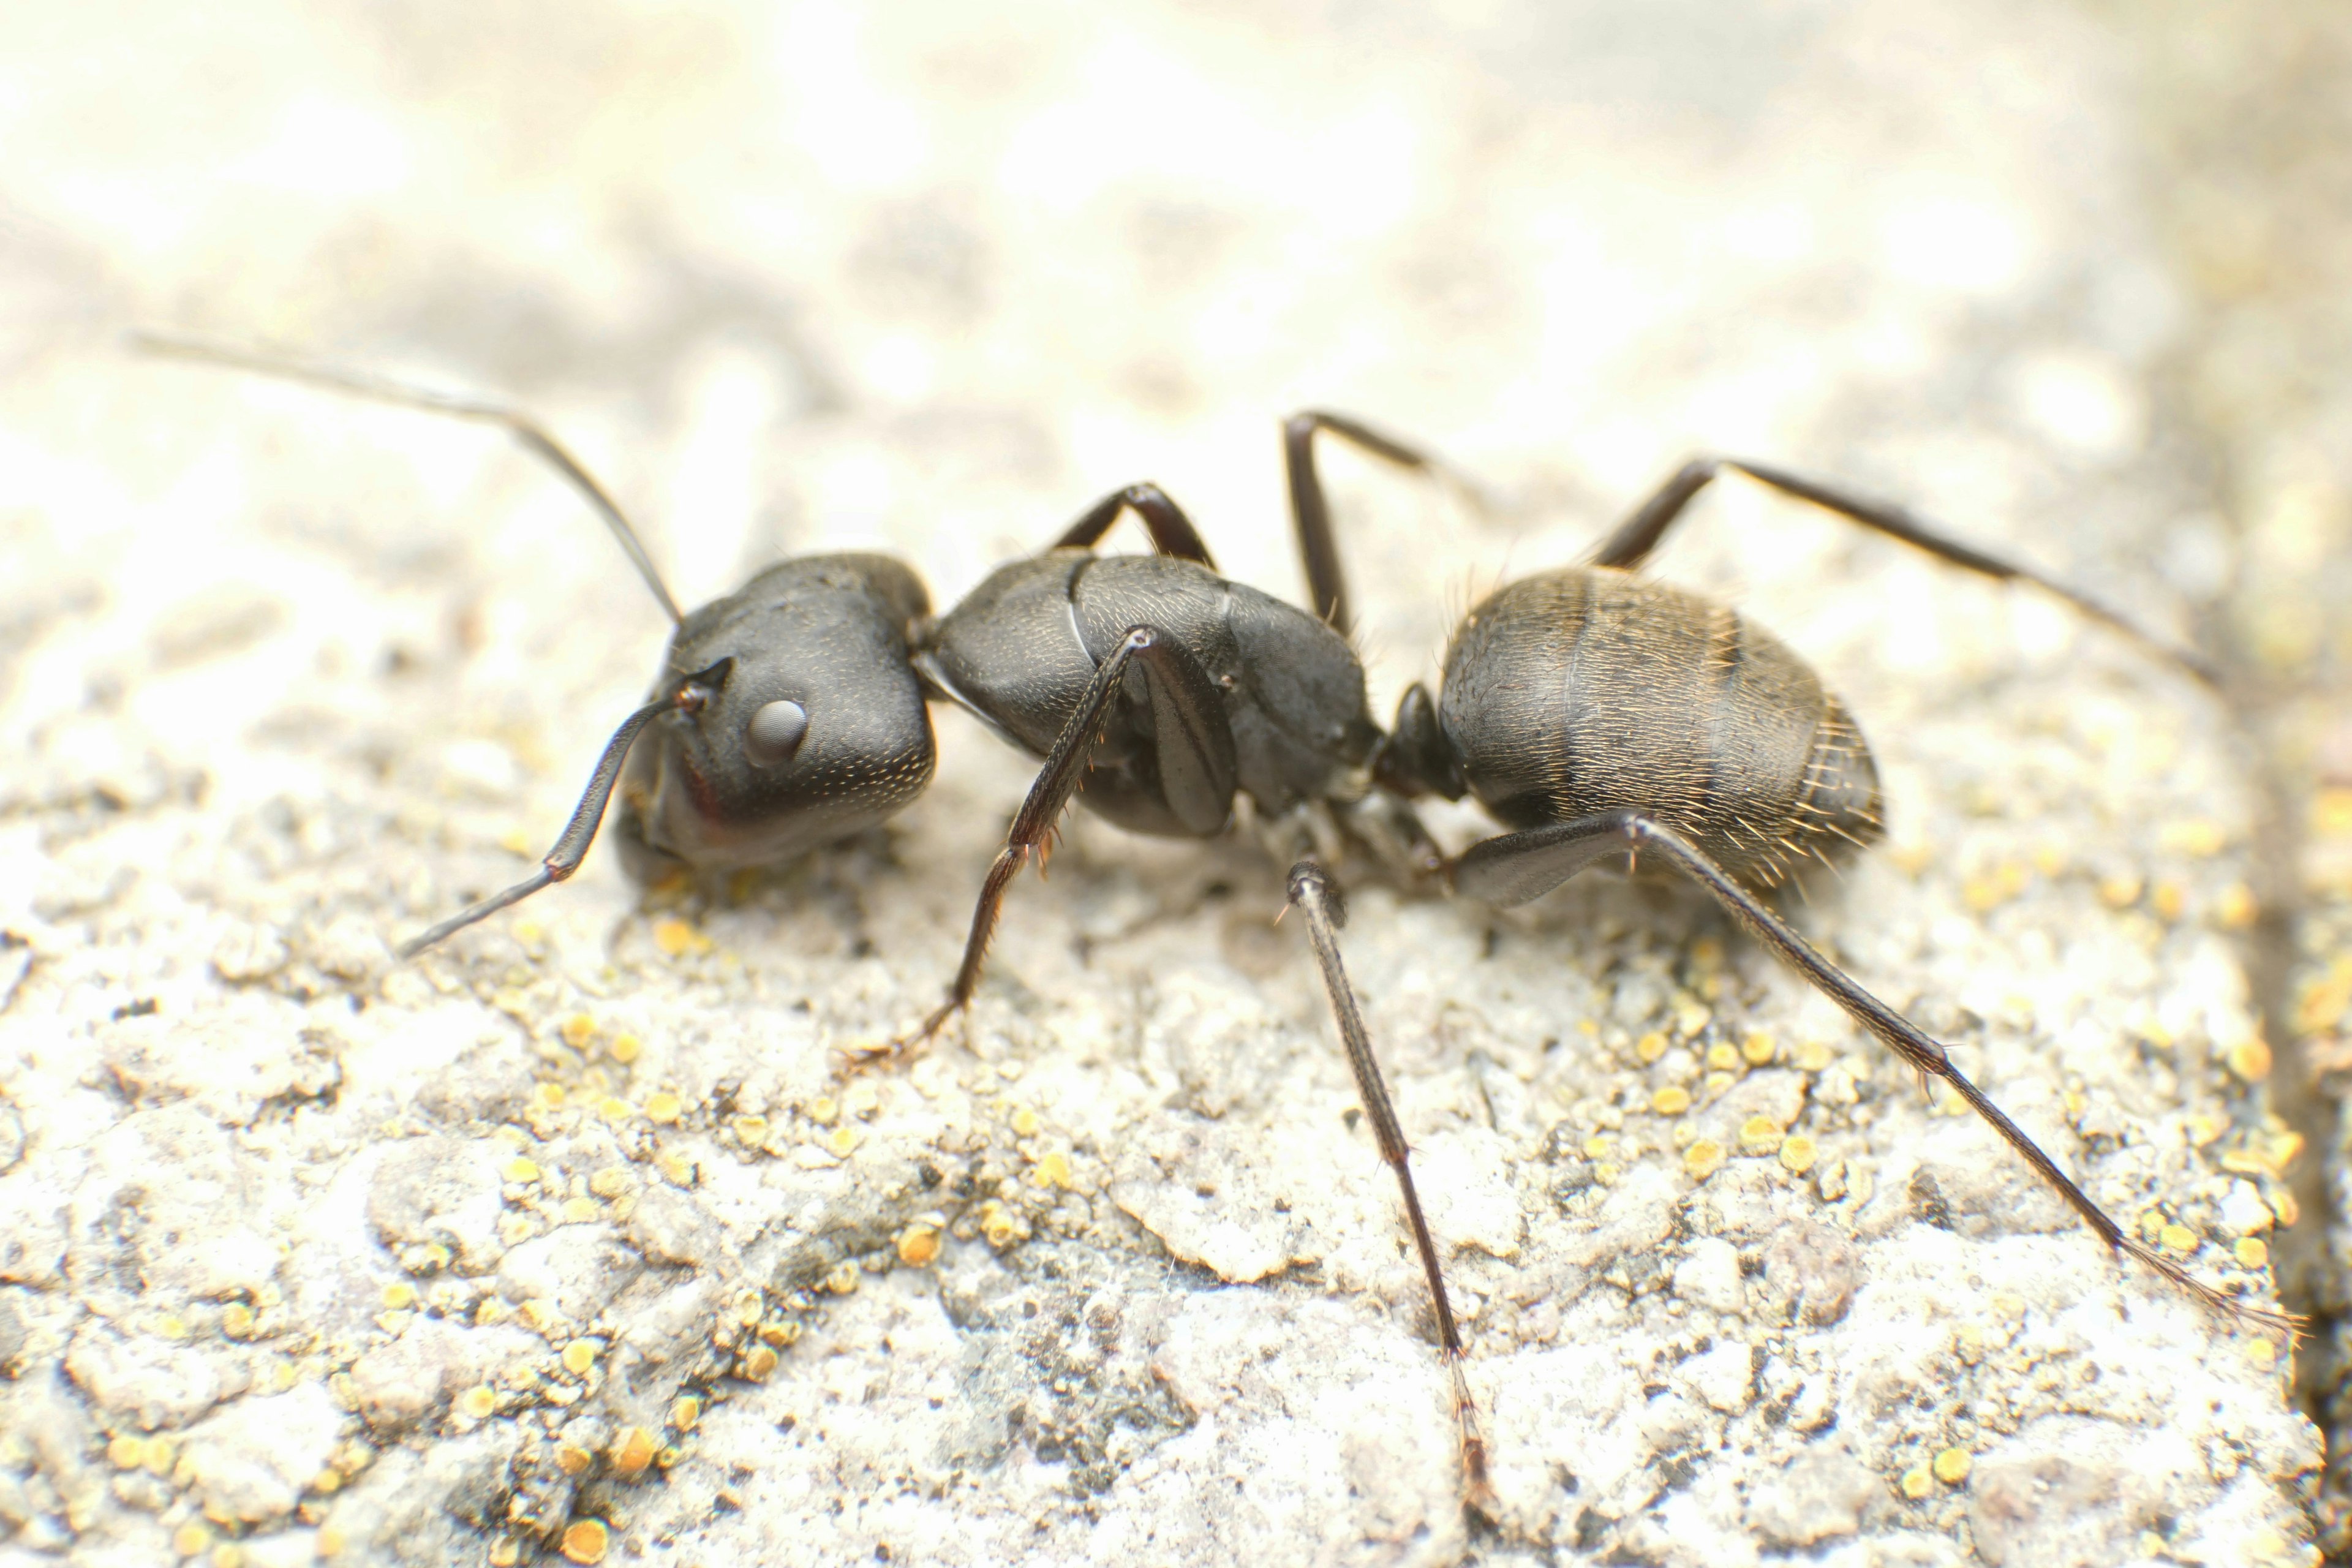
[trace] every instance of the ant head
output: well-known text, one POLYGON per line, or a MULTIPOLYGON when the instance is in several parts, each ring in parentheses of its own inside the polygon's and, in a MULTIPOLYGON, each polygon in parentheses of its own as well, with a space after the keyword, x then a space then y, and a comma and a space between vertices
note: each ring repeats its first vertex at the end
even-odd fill
POLYGON ((927 595, 909 568, 887 556, 849 554, 800 558, 772 567, 735 594, 685 616, 671 643, 667 677, 725 665, 701 702, 665 714, 651 725, 631 757, 623 832, 656 856, 717 869, 781 862, 879 823, 912 801, 929 783, 936 759, 922 690, 908 661, 908 627, 929 613, 927 595))

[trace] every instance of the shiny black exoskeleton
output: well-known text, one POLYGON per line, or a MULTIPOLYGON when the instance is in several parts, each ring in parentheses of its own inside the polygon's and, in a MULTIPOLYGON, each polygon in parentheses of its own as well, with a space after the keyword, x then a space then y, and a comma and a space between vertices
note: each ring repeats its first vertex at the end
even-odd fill
MULTIPOLYGON (((1507 905, 1538 897, 1585 868, 1649 858, 1696 881, 1762 943, 1919 1071, 1944 1079, 2106 1240, 2221 1309, 2276 1329, 2284 1320, 2216 1291, 2123 1231, 1919 1029, 1829 963, 1758 897, 1802 862, 1863 847, 1880 833, 1877 773, 1853 719, 1797 655, 1728 608, 1631 575, 1701 489, 1729 468, 1979 574, 2032 582, 2136 637, 2131 623, 2050 579, 1956 542, 1909 512, 1755 463, 1706 458, 1685 467, 1602 543, 1590 563, 1510 584, 1471 611, 1451 643, 1438 698, 1412 686, 1385 737, 1366 710, 1363 672, 1348 646, 1349 604, 1314 458, 1314 437, 1328 433, 1388 461, 1454 479, 1429 456, 1334 415, 1300 414, 1284 426, 1293 517, 1316 609, 1311 615, 1221 577, 1181 509, 1149 484, 1106 496, 1043 554, 1003 567, 936 622, 915 574, 889 557, 848 553, 788 560, 692 616, 680 615, 621 510, 554 439, 514 410, 182 341, 148 339, 145 345, 499 425, 546 458, 598 509, 677 626, 652 697, 614 732, 566 830, 534 876, 424 932, 402 949, 410 954, 577 869, 617 784, 625 856, 638 876, 782 862, 883 821, 919 795, 935 767, 927 702, 947 700, 973 712, 1043 764, 984 882, 955 980, 942 1006, 877 1058, 928 1037, 971 1001, 1006 889, 1075 795, 1117 826, 1141 833, 1204 838, 1223 831, 1240 794, 1266 819, 1330 803, 1389 807, 1389 845, 1465 895, 1507 905), (1425 794, 1474 798, 1507 830, 1442 862, 1403 803, 1425 794), (1153 556, 1097 558, 1093 546, 1129 510, 1150 530, 1153 556)), ((1336 944, 1345 903, 1311 858, 1291 868, 1289 900, 1304 919, 1375 1140, 1397 1177, 1454 1384, 1469 1503, 1489 1507, 1486 1457, 1436 1244, 1420 1210, 1407 1151, 1336 944)), ((2202 675, 2195 656, 2154 645, 2202 675)))

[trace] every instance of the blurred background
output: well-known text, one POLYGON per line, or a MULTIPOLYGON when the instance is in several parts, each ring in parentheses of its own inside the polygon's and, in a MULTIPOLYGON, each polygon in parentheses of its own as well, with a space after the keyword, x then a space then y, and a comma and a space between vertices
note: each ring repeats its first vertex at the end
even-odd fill
MULTIPOLYGON (((840 5, 413 0, 403 4, 16 6, 0 76, 0 819, 168 795, 195 767, 226 809, 325 767, 305 746, 339 735, 398 778, 417 744, 444 786, 503 790, 520 767, 557 795, 653 666, 661 618, 570 496, 491 435, 121 353, 126 327, 184 328, 511 399, 549 421, 634 512, 683 602, 711 598, 778 553, 875 545, 917 561, 941 605, 1116 485, 1153 479, 1191 509, 1229 574, 1296 598, 1276 430, 1286 412, 1330 405, 1428 441, 1494 482, 1505 505, 1483 520, 1349 458, 1335 458, 1377 708, 1432 674, 1453 616, 1505 572, 1566 559, 1690 453, 1729 449, 1847 477, 2057 570, 2227 660, 2242 762, 2263 803, 2245 962, 2281 1061, 2276 1106, 2321 1149, 2339 1142, 2315 1081, 2352 1070, 2352 12, 2321 0, 2264 5, 1681 0, 1645 4, 840 5), (337 671, 446 674, 379 714, 337 671), (448 703, 505 752, 413 736, 448 703)), ((1969 632, 1989 616, 2054 671, 2082 645, 2063 614, 1889 553, 1863 597, 1832 591, 1860 545, 1850 532, 1730 492, 1674 569, 1795 633, 1877 731, 1898 731, 1986 654, 1969 632)), ((2327 1325, 2342 1294, 2320 1233, 2330 1209, 2317 1157, 2304 1162, 2291 1297, 2327 1325)), ((949 739, 957 802, 991 822, 1026 776, 1016 759, 949 739)), ((2338 1366, 2325 1331, 2304 1353, 2305 1394, 2325 1421, 2338 1366)), ((18 837, 0 879, 54 885, 47 851, 18 837)))

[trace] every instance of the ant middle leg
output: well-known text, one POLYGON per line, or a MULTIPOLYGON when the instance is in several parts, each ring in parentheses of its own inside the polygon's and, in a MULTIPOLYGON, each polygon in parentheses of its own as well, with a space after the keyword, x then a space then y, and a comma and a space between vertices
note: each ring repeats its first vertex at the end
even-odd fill
POLYGON ((1375 458, 1440 479, 1476 511, 1491 510, 1486 493, 1473 479, 1431 452, 1399 440, 1346 416, 1326 411, 1308 410, 1292 416, 1284 423, 1284 455, 1294 527, 1316 614, 1344 637, 1351 634, 1352 621, 1343 567, 1331 526, 1328 505, 1316 463, 1313 439, 1319 434, 1328 434, 1375 458))
POLYGON ((1754 937, 1922 1076, 1942 1079, 1994 1130, 2113 1251, 2131 1256, 2210 1307, 2250 1324, 2292 1335, 2295 1320, 2226 1295, 2136 1239, 2093 1201, 2038 1144, 1951 1062, 1944 1047, 1839 969, 1698 848, 1666 825, 1637 812, 1620 810, 1498 837, 1473 846, 1454 866, 1454 889, 1466 896, 1506 906, 1533 900, 1593 865, 1657 853, 1705 889, 1754 937))
POLYGON ((1328 1001, 1357 1083, 1360 1102, 1372 1127, 1381 1157, 1397 1178, 1407 1221, 1429 1289, 1443 1355, 1449 1373, 1464 1467, 1464 1496, 1468 1506, 1491 1519, 1496 1503, 1487 1474, 1487 1450, 1464 1368, 1465 1352, 1450 1303, 1436 1245, 1421 1205, 1410 1169, 1409 1150, 1340 956, 1335 933, 1347 921, 1343 895, 1319 865, 1308 858, 1293 865, 1288 877, 1288 901, 1305 919, 1328 1001))
POLYGON ((2219 682, 2215 668, 2203 656, 2162 638, 2093 597, 2034 568, 1996 556, 1959 541, 1910 510, 1779 468, 1742 458, 1705 457, 1690 460, 1601 542, 1588 561, 1593 565, 1631 570, 1644 561, 1697 494, 1727 470, 1743 474, 1777 491, 1811 503, 1863 526, 1907 543, 1949 563, 1996 580, 2028 582, 2187 669, 2210 686, 2219 682))

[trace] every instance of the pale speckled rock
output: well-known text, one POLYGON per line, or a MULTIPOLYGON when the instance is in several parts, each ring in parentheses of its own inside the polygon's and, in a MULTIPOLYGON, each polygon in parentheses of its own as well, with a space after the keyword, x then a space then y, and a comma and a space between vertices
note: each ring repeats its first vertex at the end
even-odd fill
POLYGON ((373 1234, 387 1247, 441 1244, 451 1249, 459 1267, 470 1273, 497 1268, 506 1249, 497 1228, 502 1211, 499 1151, 486 1142, 429 1137, 397 1145, 376 1165, 367 1196, 367 1218, 373 1234))
MULTIPOLYGON (((935 786, 887 829, 773 875, 641 897, 602 848, 569 885, 399 966, 384 944, 522 874, 659 658, 663 621, 561 486, 487 433, 113 353, 123 317, 205 323, 530 405, 626 500, 688 604, 786 551, 887 547, 921 566, 941 607, 1110 487, 1152 477, 1181 496, 1234 576, 1296 598, 1271 421, 1327 402, 1433 438, 1492 481, 1504 505, 1481 521, 1338 454, 1329 463, 1379 710, 1433 661, 1471 585, 1568 559, 1689 452, 1729 447, 1853 477, 2177 628, 2193 624, 2222 495, 2164 378, 2184 352, 2179 261, 2153 228, 2119 16, 1898 5, 1238 13, 536 9, 446 16, 60 17, 0 65, 24 102, 0 182, 17 351, 0 399, 0 1086, 25 1125, 0 1227, 32 1329, 0 1440, 72 1414, 14 1474, 29 1543, 146 1564, 167 1532, 113 1490, 90 1401, 58 1368, 96 1307, 129 1333, 163 1318, 255 1386, 378 1391, 365 1465, 321 1511, 243 1542, 252 1560, 474 1561, 512 1512, 607 1521, 611 1563, 1549 1562, 1945 1563, 2138 1542, 2219 1563, 2300 1542, 2315 1449, 2272 1354, 2105 1256, 1972 1120, 1952 1115, 1686 890, 1597 880, 1502 914, 1398 893, 1351 868, 1348 948, 1447 1256, 1496 1459, 1496 1529, 1469 1529, 1422 1285, 1272 865, 1250 843, 1150 844, 1074 817, 1046 881, 1016 884, 975 1012, 913 1062, 845 1081, 838 1056, 920 1018, 956 960, 975 887, 1032 767, 946 710, 935 786), (2066 1420, 2198 1454, 2058 1521, 2034 1509, 2039 1442, 2066 1420), (510 1322, 474 1356, 512 1288, 604 1348, 581 1373, 510 1322), (596 1446, 637 1424, 675 1457, 657 1480, 623 1483, 596 1446), (1738 1136, 1758 1116, 1817 1145, 1803 1173, 1738 1136), (445 1405, 457 1363, 498 1373, 491 1415, 445 1405), (1948 1447, 1979 1457, 1968 1483, 1900 1484, 1948 1447), (417 1152, 469 1165, 445 1205, 417 1152), (482 1184, 518 1156, 542 1179, 482 1184)), ((1748 605, 1849 698, 1880 751, 1893 838, 1791 916, 1939 1037, 2127 1225, 2188 1227, 2200 1272, 2259 1297, 2270 1281, 2232 1251, 2277 1184, 2221 1166, 2273 1131, 2241 1076, 2253 1020, 2233 916, 2253 800, 2243 743, 2203 695, 2076 618, 1728 485, 1704 497, 1656 570, 1748 605)), ((1482 830, 1466 810, 1432 810, 1449 846, 1482 830)), ((142 1469, 141 1500, 200 1500, 142 1469)))
POLYGON ((288 1517, 328 1463, 349 1420, 322 1384, 311 1383, 279 1394, 257 1394, 239 1401, 189 1428, 182 1440, 179 1463, 187 1468, 188 1482, 210 1519, 261 1526, 288 1517))
POLYGON ((62 1363, 67 1373, 82 1388, 96 1407, 122 1421, 149 1429, 181 1426, 247 1388, 250 1379, 238 1360, 210 1347, 175 1342, 158 1334, 123 1331, 100 1320, 90 1320, 77 1331, 62 1363))

